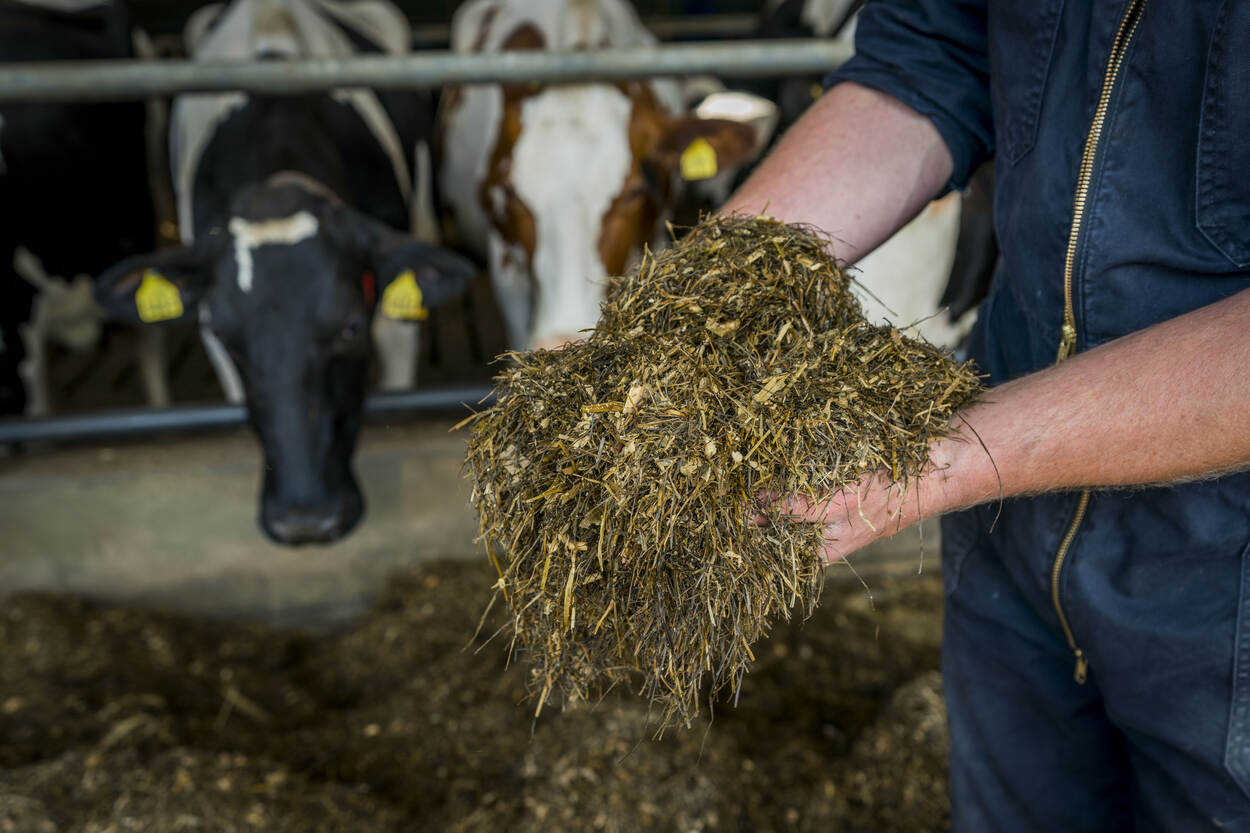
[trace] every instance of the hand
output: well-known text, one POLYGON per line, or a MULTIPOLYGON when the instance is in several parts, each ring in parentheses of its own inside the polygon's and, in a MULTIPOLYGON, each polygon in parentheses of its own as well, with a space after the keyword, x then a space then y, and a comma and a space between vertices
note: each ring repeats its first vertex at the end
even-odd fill
POLYGON ((780 499, 785 518, 792 522, 821 524, 823 528, 822 558, 828 565, 880 538, 889 536, 916 522, 921 517, 916 483, 911 484, 909 488, 890 482, 885 472, 872 472, 857 483, 820 502, 800 495, 792 495, 780 499))
MULTIPOLYGON (((823 528, 822 560, 833 563, 878 539, 892 535, 922 519, 971 504, 984 496, 985 488, 971 488, 975 481, 967 476, 968 444, 961 438, 935 441, 931 449, 931 466, 925 473, 902 484, 891 482, 886 471, 869 472, 855 484, 820 502, 800 495, 785 496, 761 495, 761 502, 768 504, 780 501, 786 517, 792 522, 821 524, 823 528)), ((759 516, 757 522, 763 524, 768 521, 759 516)), ((978 443, 974 456, 981 451, 978 443)))

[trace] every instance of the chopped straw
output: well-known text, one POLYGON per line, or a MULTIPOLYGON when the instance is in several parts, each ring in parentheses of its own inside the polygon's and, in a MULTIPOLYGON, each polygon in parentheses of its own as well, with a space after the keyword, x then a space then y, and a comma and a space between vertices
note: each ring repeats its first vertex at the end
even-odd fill
POLYGON ((689 722, 698 713, 704 684, 710 697, 738 686, 773 618, 812 610, 821 590, 820 526, 787 521, 781 507, 761 500, 761 495, 802 495, 821 500, 877 471, 902 489, 929 465, 929 443, 948 431, 952 414, 981 390, 974 370, 925 343, 866 321, 847 274, 825 250, 827 241, 808 229, 758 217, 705 219, 673 248, 647 256, 613 286, 599 325, 586 340, 555 351, 519 352, 497 380, 497 405, 473 416, 467 458, 483 538, 500 574, 496 588, 511 610, 514 650, 530 664, 538 711, 557 694, 572 702, 595 697, 618 683, 630 683, 659 706, 664 725, 689 722))

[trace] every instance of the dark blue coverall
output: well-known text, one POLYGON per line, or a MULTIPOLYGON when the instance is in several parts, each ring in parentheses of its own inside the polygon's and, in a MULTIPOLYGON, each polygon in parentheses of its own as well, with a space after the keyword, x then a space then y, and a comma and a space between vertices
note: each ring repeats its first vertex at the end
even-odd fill
MULTIPOLYGON (((1239 0, 870 0, 860 17, 855 56, 828 83, 851 80, 887 93, 931 119, 954 157, 953 187, 962 186, 978 163, 993 156, 996 167, 995 223, 1003 255, 973 336, 971 353, 994 385, 1053 364, 1061 349, 1082 351, 1250 288, 1250 2, 1239 0)), ((1056 833, 1250 829, 1250 473, 1179 485, 1018 499, 982 507, 947 517, 942 522, 945 599, 943 666, 952 733, 951 790, 954 830, 1056 833)), ((1177 400, 1175 408, 1201 410, 1203 402, 1177 400)))

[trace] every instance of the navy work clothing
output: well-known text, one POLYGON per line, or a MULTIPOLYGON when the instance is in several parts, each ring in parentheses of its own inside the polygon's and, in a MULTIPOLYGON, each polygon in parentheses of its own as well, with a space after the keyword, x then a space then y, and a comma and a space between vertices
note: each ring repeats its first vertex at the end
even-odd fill
MULTIPOLYGON (((1065 267, 1083 152, 1104 88, 1113 44, 1125 20, 1140 12, 1108 97, 1077 233, 1070 281, 1078 350, 1084 350, 1250 288, 1250 4, 1233 0, 1017 0, 870 0, 859 19, 856 56, 829 80, 853 80, 895 97, 931 119, 952 151, 955 188, 987 157, 996 160, 995 224, 1003 256, 973 336, 971 353, 995 385, 1055 362, 1064 318, 1065 267)), ((943 565, 947 588, 943 660, 952 733, 951 792, 956 831, 1250 831, 1250 474, 1197 483, 1094 493, 1057 576, 1060 605, 1090 666, 1085 684, 1074 681, 1074 657, 1052 598, 1052 568, 1077 510, 1077 494, 1008 500, 995 524, 996 506, 982 507, 943 519, 943 565)), ((1201 408, 1203 403, 1178 401, 1176 408, 1201 408)))

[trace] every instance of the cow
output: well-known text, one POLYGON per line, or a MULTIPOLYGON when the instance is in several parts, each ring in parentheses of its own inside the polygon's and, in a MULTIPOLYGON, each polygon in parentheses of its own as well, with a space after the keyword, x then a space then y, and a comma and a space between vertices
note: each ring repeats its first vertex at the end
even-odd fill
MULTIPOLYGON (((156 237, 145 147, 145 105, 140 102, 63 102, 0 104, 0 414, 40 415, 49 409, 44 360, 47 341, 53 340, 77 349, 88 349, 98 338, 103 317, 93 301, 90 277, 117 260, 152 248, 156 237)), ((134 57, 130 22, 124 5, 106 0, 23 0, 0 4, 0 62, 84 61, 134 57)))
MULTIPOLYGON (((858 12, 865 0, 768 0, 752 37, 761 40, 807 38, 831 39, 848 48, 853 47, 858 12)), ((779 109, 778 128, 782 133, 798 119, 812 102, 822 94, 822 75, 818 73, 736 81, 729 86, 763 96, 775 102, 779 109)))
MULTIPOLYGON (((449 239, 485 259, 513 348, 559 346, 595 324, 608 275, 621 274, 646 245, 660 245, 666 240, 665 223, 686 182, 707 179, 744 165, 762 149, 772 108, 750 110, 745 121, 731 118, 732 106, 707 117, 690 112, 682 87, 669 79, 615 83, 539 84, 471 84, 444 93, 439 116, 440 187, 449 239)), ((570 50, 654 45, 655 41, 626 0, 471 0, 458 8, 451 26, 452 49, 459 52, 501 52, 513 50, 570 50)))
MULTIPOLYGON (((178 96, 171 114, 171 161, 183 246, 121 261, 97 281, 97 297, 115 316, 151 325, 198 315, 209 351, 232 398, 242 398, 265 457, 258 520, 267 536, 282 544, 328 543, 352 531, 364 513, 364 501, 351 464, 367 388, 375 318, 407 323, 422 320, 431 308, 463 292, 476 270, 471 261, 401 230, 411 228, 413 195, 430 184, 413 181, 430 124, 421 96, 355 89, 275 98, 241 93, 178 96)), ((201 10, 188 21, 185 35, 194 60, 281 59, 404 52, 409 38, 407 20, 390 3, 329 0, 238 0, 201 10)))

